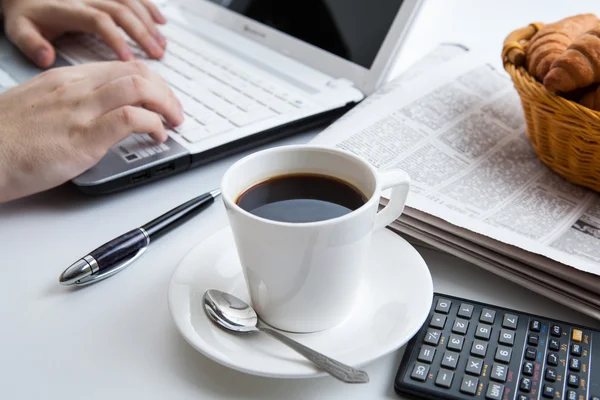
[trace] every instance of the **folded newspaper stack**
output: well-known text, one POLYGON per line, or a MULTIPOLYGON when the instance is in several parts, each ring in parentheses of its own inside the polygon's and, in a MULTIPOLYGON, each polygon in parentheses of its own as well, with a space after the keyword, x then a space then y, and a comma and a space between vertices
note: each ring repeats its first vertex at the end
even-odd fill
POLYGON ((519 98, 507 74, 493 67, 460 45, 442 45, 432 53, 368 98, 314 139, 313 143, 341 148, 363 156, 379 169, 400 168, 411 174, 412 186, 405 212, 391 227, 409 239, 446 251, 516 283, 600 320, 600 194, 574 185, 559 177, 538 160, 525 134, 526 127, 519 98))

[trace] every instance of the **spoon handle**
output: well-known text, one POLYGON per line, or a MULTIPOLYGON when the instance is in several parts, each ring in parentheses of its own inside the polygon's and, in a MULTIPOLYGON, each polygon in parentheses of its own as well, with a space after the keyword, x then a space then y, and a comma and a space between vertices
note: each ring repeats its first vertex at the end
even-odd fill
POLYGON ((276 331, 269 328, 258 326, 259 330, 277 339, 305 357, 330 375, 346 383, 365 383, 369 382, 369 376, 365 371, 359 370, 330 358, 307 347, 284 335, 276 331))

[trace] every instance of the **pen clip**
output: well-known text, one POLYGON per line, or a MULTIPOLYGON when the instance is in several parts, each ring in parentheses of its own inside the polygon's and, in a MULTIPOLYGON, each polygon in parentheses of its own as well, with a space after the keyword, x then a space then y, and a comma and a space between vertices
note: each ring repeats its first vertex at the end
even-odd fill
POLYGON ((147 247, 142 247, 144 248, 139 249, 137 253, 131 258, 127 260, 113 268, 99 273, 90 275, 75 282, 73 284, 77 286, 85 286, 105 279, 123 270, 132 263, 144 253, 147 247))

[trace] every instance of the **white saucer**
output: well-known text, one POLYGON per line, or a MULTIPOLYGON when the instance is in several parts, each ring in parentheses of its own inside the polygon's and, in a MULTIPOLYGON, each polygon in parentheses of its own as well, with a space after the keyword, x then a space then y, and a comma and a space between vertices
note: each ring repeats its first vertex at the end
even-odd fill
MULTIPOLYGON (((381 230, 374 234, 366 267, 365 282, 361 290, 360 299, 352 315, 339 325, 329 330, 307 334, 287 334, 302 343, 335 359, 356 367, 370 362, 403 346, 419 329, 425 321, 431 306, 433 295, 432 278, 422 257, 409 243, 389 230, 381 230)), ((326 375, 301 356, 269 336, 260 333, 245 335, 238 335, 226 332, 209 320, 204 311, 202 297, 207 289, 217 289, 231 293, 249 303, 249 298, 231 230, 227 227, 195 246, 182 260, 173 274, 168 291, 169 308, 177 328, 190 345, 210 359, 236 370, 255 375, 282 378, 308 378, 326 375)))

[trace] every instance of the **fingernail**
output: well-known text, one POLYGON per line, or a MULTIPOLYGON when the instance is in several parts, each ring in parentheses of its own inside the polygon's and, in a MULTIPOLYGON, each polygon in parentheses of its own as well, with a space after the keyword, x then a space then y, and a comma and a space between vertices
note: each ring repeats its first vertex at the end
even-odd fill
POLYGON ((183 120, 185 118, 184 111, 183 107, 180 101, 178 99, 178 103, 181 119, 183 120))
POLYGON ((134 56, 132 52, 129 48, 124 48, 120 50, 119 51, 119 57, 124 61, 129 61, 134 59, 134 56))
POLYGON ((149 40, 148 41, 147 46, 152 56, 159 57, 163 52, 163 48, 161 48, 155 40, 151 39, 149 40))
POLYGON ((166 47, 167 42, 165 37, 159 32, 158 31, 155 35, 155 38, 159 44, 160 44, 163 49, 166 47))
POLYGON ((34 56, 35 62, 40 66, 44 66, 44 67, 48 66, 48 65, 50 61, 49 59, 50 53, 47 48, 41 48, 36 51, 36 52, 34 56))

